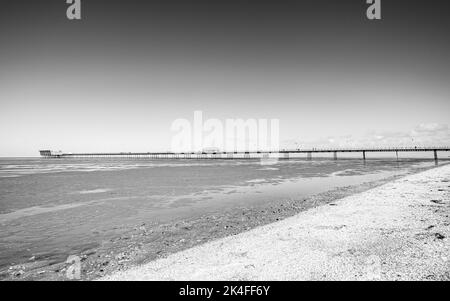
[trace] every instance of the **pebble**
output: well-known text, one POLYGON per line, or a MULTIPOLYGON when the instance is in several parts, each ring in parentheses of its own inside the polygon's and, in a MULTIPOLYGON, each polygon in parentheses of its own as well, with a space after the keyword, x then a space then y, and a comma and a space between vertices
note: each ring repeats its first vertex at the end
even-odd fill
POLYGON ((435 237, 438 239, 444 239, 445 237, 445 236, 439 233, 435 233, 435 237))

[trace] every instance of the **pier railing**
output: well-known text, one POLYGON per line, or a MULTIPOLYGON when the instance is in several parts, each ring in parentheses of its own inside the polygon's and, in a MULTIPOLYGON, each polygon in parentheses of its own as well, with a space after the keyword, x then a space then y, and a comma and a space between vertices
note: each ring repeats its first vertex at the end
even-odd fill
POLYGON ((320 148, 298 149, 292 149, 280 150, 280 152, 287 152, 291 153, 302 152, 331 152, 329 153, 336 152, 382 152, 406 152, 435 151, 433 150, 442 151, 449 151, 450 147, 439 147, 387 147, 383 148, 381 147, 375 148, 377 147, 361 148, 320 148))

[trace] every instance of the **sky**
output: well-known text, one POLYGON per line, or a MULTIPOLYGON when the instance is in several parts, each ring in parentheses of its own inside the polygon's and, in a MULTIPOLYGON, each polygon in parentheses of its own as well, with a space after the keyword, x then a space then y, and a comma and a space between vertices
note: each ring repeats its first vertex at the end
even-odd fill
POLYGON ((447 1, 415 1, 409 0, 381 1, 381 20, 367 20, 365 0, 277 1, 255 0, 180 0, 148 1, 81 0, 81 20, 68 20, 66 16, 67 5, 64 0, 35 1, 29 0, 5 0, 0 5, 0 156, 37 156, 39 148, 70 152, 160 151, 169 149, 173 135, 171 124, 178 118, 193 119, 194 111, 202 110, 204 118, 280 119, 280 145, 285 147, 426 146, 450 145, 449 113, 450 109, 450 18, 447 1))

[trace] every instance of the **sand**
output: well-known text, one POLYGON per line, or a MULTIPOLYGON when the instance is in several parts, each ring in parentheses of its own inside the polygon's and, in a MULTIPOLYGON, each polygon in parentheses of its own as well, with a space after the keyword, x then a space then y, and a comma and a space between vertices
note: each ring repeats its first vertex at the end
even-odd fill
POLYGON ((329 204, 310 209, 281 221, 262 226, 246 232, 212 241, 124 271, 116 272, 99 280, 450 280, 450 164, 441 167, 405 177, 370 190, 341 199, 329 204))

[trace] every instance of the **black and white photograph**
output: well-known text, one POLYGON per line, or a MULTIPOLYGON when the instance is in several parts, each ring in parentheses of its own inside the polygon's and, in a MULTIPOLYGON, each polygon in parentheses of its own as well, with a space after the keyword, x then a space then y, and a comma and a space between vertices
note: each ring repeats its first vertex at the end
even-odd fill
POLYGON ((210 299, 227 296, 277 297, 283 283, 322 281, 449 281, 450 277, 450 8, 449 1, 382 0, 113 0, 1 0, 0 5, 0 281, 149 281, 168 284, 173 296, 194 296, 210 299))

